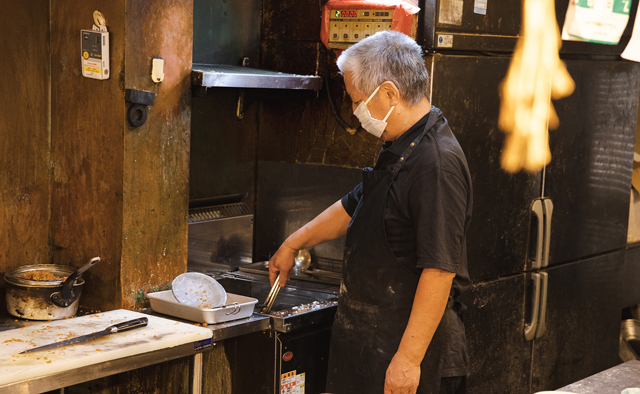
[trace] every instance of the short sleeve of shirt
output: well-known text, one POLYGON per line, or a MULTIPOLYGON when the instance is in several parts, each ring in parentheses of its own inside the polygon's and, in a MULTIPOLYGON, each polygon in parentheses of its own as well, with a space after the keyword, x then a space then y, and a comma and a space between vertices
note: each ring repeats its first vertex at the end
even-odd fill
POLYGON ((360 200, 362 197, 362 181, 349 193, 342 198, 341 200, 343 207, 348 214, 352 217, 360 200))
POLYGON ((446 169, 436 168, 417 178, 409 193, 409 203, 411 214, 414 219, 416 242, 417 268, 435 268, 455 273, 458 271, 461 260, 462 243, 464 239, 468 190, 465 182, 461 180, 461 175, 446 169))

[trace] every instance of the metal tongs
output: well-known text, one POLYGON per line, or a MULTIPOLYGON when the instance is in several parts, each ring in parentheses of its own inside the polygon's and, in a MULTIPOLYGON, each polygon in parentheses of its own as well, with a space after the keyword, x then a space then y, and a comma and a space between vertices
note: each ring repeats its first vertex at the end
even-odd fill
POLYGON ((269 313, 274 303, 276 297, 280 289, 279 282, 280 275, 278 275, 278 276, 272 287, 270 292, 261 311, 261 313, 269 313))

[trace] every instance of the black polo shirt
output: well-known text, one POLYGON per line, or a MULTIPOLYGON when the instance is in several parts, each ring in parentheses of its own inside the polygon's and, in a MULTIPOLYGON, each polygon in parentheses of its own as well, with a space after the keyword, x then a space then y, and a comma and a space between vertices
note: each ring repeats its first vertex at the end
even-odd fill
MULTIPOLYGON (((471 220, 472 202, 471 178, 464 153, 439 109, 434 109, 393 142, 385 142, 375 164, 374 170, 391 170, 406 149, 423 130, 430 116, 438 116, 438 119, 403 165, 388 193, 384 215, 385 230, 390 247, 399 262, 419 274, 424 268, 435 268, 455 273, 451 294, 455 299, 470 286, 470 282, 467 267, 466 244, 466 234, 471 220)), ((463 326, 452 327, 442 377, 466 375, 467 358, 463 326)), ((352 216, 362 195, 362 182, 342 199, 342 204, 348 214, 352 216)))

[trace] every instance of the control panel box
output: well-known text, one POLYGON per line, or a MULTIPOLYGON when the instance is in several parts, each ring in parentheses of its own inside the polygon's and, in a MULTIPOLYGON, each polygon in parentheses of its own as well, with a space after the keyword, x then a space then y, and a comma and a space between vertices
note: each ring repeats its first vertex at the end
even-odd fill
POLYGON ((109 64, 109 33, 105 31, 89 30, 81 30, 81 44, 82 76, 89 78, 103 80, 108 79, 110 75, 109 64))
POLYGON ((328 45, 331 48, 343 49, 377 32, 392 29, 392 24, 394 9, 362 9, 340 10, 331 10, 328 45))
POLYGON ((393 2, 384 0, 328 0, 322 10, 322 19, 320 37, 322 42, 327 48, 336 49, 345 49, 380 31, 399 31, 415 39, 417 29, 419 8, 409 0, 394 0, 393 2))

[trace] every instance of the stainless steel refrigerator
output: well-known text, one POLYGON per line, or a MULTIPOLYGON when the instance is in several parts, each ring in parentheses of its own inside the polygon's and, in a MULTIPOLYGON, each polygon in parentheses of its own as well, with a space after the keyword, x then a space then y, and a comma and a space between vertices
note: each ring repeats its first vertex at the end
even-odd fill
MULTIPOLYGON (((469 271, 474 285, 462 298, 469 309, 464 318, 470 352, 470 371, 468 389, 469 393, 530 393, 558 388, 619 363, 618 344, 622 304, 622 291, 634 142, 640 89, 640 65, 622 60, 619 56, 628 41, 637 6, 634 2, 629 24, 620 44, 616 46, 564 42, 561 56, 577 86, 571 96, 553 103, 560 119, 559 129, 550 131, 551 163, 541 172, 508 174, 499 168, 504 135, 497 126, 500 100, 497 88, 506 74, 520 25, 520 1, 488 0, 485 15, 477 13, 478 0, 425 1, 420 4, 423 11, 420 41, 429 52, 425 58, 432 77, 431 102, 443 111, 466 154, 472 176, 474 192, 473 221, 467 238, 469 271)), ((560 27, 563 23, 568 1, 557 1, 556 10, 560 27)))

